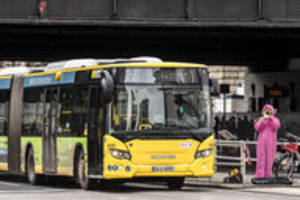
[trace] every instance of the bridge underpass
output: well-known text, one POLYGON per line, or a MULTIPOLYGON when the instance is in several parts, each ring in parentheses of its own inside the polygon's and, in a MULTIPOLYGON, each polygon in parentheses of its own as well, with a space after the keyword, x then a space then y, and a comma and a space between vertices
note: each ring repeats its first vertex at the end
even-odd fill
POLYGON ((227 28, 220 27, 212 28, 178 27, 116 27, 82 26, 45 26, 23 25, 1 25, 0 34, 0 60, 21 60, 50 61, 64 59, 86 57, 108 58, 121 57, 146 56, 155 56, 163 58, 165 60, 199 62, 209 64, 217 64, 244 65, 251 66, 254 71, 280 71, 285 70, 288 65, 290 58, 300 57, 300 30, 295 29, 227 28))
POLYGON ((29 0, 25 1, 13 0, 1 0, 0 5, 0 60, 26 60, 49 61, 63 59, 83 57, 129 57, 142 55, 155 56, 168 60, 199 62, 212 64, 248 65, 254 71, 281 71, 286 69, 291 58, 300 57, 300 2, 296 0, 158 0, 88 0, 29 0))

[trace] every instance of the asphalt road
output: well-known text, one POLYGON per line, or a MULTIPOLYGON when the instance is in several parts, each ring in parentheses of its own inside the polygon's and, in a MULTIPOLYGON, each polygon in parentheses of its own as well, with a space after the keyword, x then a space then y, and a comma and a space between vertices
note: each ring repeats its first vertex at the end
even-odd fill
MULTIPOLYGON (((78 188, 78 186, 73 182, 69 180, 64 180, 60 179, 50 180, 50 183, 40 186, 30 186, 23 177, 6 177, 0 176, 0 199, 8 200, 12 199, 49 200, 75 200, 79 199, 92 200, 99 200, 103 199, 108 200, 203 200, 228 200, 254 200, 263 200, 270 199, 275 200, 283 199, 287 200, 292 199, 299 200, 300 196, 294 195, 290 193, 285 194, 281 194, 269 192, 263 192, 268 190, 267 186, 263 191, 261 187, 255 188, 242 189, 240 188, 232 189, 209 186, 203 186, 188 184, 180 191, 169 191, 166 186, 160 184, 130 183, 124 185, 114 186, 104 189, 98 189, 91 191, 84 191, 78 188)), ((270 191, 284 190, 284 189, 270 187, 270 191)), ((297 191, 300 190, 300 188, 296 188, 297 191)))

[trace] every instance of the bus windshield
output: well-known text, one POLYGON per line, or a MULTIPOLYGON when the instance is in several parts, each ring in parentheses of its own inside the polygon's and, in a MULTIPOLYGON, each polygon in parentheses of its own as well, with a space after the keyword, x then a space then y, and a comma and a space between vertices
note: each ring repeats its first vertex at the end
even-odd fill
MULTIPOLYGON (((110 133, 119 132, 134 131, 141 132, 154 131, 179 130, 182 132, 188 131, 199 132, 209 132, 210 122, 210 102, 208 80, 207 73, 203 74, 196 69, 189 69, 185 72, 181 70, 179 74, 176 73, 176 69, 169 69, 163 68, 163 74, 161 74, 159 80, 150 79, 145 71, 150 69, 142 70, 144 79, 139 76, 134 76, 131 74, 124 79, 124 73, 116 87, 115 96, 111 108, 111 126, 110 133), (134 77, 138 78, 134 82, 134 77), (168 73, 171 77, 167 77, 168 73)), ((154 70, 156 73, 160 70, 154 70)), ((130 72, 134 71, 130 68, 130 72)), ((138 70, 135 70, 135 75, 138 70)))

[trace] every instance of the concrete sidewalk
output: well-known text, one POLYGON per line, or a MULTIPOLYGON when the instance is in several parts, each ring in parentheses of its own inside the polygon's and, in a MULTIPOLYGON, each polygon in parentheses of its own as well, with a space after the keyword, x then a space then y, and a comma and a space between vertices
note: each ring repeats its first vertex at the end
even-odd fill
POLYGON ((291 196, 299 196, 300 198, 300 186, 282 186, 271 185, 267 186, 258 186, 246 188, 241 189, 242 191, 249 192, 261 193, 272 194, 282 195, 291 196))
MULTIPOLYGON (((213 184, 230 185, 245 185, 243 186, 252 185, 251 180, 254 176, 254 174, 249 174, 245 177, 243 177, 244 181, 244 184, 223 184, 223 179, 229 175, 225 173, 216 173, 214 174, 216 175, 211 178, 188 178, 185 180, 193 182, 199 182, 213 184)), ((296 175, 293 177, 295 177, 293 181, 293 185, 295 185, 300 186, 300 175, 296 175)))
POLYGON ((187 178, 185 182, 186 185, 193 186, 202 187, 200 186, 211 187, 215 187, 225 189, 230 189, 237 190, 245 192, 264 193, 269 194, 283 195, 296 196, 300 196, 300 179, 294 179, 292 185, 254 185, 251 183, 251 179, 255 176, 253 175, 247 175, 244 184, 225 184, 223 183, 223 179, 228 175, 224 173, 218 173, 212 178, 187 178))
POLYGON ((244 181, 244 184, 224 184, 223 182, 224 178, 228 176, 228 174, 224 173, 216 173, 214 174, 216 175, 211 178, 187 178, 186 181, 188 183, 203 184, 216 185, 224 187, 228 187, 227 186, 231 187, 242 188, 240 187, 251 186, 252 185, 251 180, 254 176, 255 175, 248 175, 245 177, 243 177, 244 181))

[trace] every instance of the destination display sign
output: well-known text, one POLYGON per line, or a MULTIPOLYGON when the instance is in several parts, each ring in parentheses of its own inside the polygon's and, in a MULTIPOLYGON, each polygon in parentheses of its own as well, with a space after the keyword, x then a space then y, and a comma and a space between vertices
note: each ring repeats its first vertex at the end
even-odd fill
POLYGON ((11 79, 9 78, 5 79, 0 79, 0 89, 4 90, 5 89, 10 89, 11 85, 11 79))
POLYGON ((50 85, 63 84, 74 83, 75 79, 75 72, 64 72, 66 73, 62 73, 62 75, 59 81, 56 81, 55 78, 56 74, 50 74, 38 76, 35 76, 25 77, 24 83, 24 87, 28 87, 41 86, 50 85))

